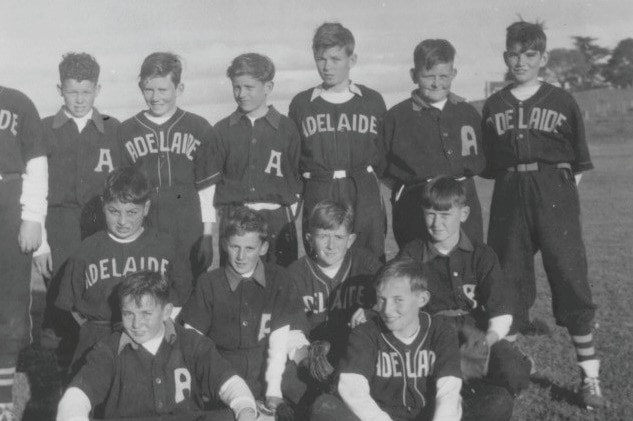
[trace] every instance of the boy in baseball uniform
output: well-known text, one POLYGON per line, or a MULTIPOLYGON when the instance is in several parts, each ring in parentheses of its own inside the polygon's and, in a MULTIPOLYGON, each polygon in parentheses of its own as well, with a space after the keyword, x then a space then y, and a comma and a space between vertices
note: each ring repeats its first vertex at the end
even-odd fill
POLYGON ((418 44, 413 52, 414 66, 410 71, 411 80, 419 87, 411 93, 411 97, 392 107, 385 116, 383 135, 388 165, 385 175, 392 183, 392 225, 395 238, 400 248, 404 247, 409 241, 426 236, 427 232, 420 210, 421 193, 426 183, 437 175, 447 175, 459 180, 464 184, 467 194, 467 205, 470 209, 470 216, 462 228, 473 241, 483 241, 483 223, 480 203, 473 177, 480 174, 486 164, 481 144, 480 116, 473 106, 451 91, 451 85, 458 72, 454 65, 455 49, 449 41, 442 39, 426 39, 418 44))
POLYGON ((188 330, 174 323, 170 317, 173 311, 169 283, 162 274, 151 271, 140 271, 126 276, 117 292, 121 310, 123 329, 112 334, 103 340, 89 353, 87 362, 73 379, 59 403, 57 421, 88 421, 94 408, 101 404, 104 409, 103 418, 112 419, 117 418, 144 419, 154 417, 174 417, 169 419, 196 419, 204 415, 204 419, 249 421, 256 420, 257 414, 254 399, 246 384, 220 355, 212 341, 192 330, 188 330), (200 414, 206 399, 217 398, 231 409, 222 409, 210 414, 200 414))
POLYGON ((591 408, 605 406, 599 382, 599 360, 596 354, 592 332, 595 309, 587 276, 587 262, 581 227, 578 188, 582 172, 593 168, 586 140, 582 114, 572 95, 562 89, 539 80, 539 71, 547 65, 546 37, 541 24, 518 21, 507 27, 504 59, 513 80, 510 85, 488 98, 483 109, 483 141, 487 164, 486 174, 495 180, 491 208, 488 242, 497 254, 506 277, 515 289, 514 331, 530 331, 529 310, 537 297, 534 269, 534 254, 540 250, 552 294, 553 308, 556 323, 567 328, 572 340, 581 374, 580 395, 584 406, 591 408))
MULTIPOLYGON (((376 172, 384 170, 384 155, 379 137, 382 120, 386 107, 382 96, 377 92, 362 85, 354 83, 350 78, 350 71, 356 63, 355 40, 351 31, 339 23, 325 23, 317 29, 313 39, 312 48, 317 69, 323 83, 298 94, 293 98, 289 108, 289 116, 296 124, 301 136, 300 172, 304 180, 303 199, 303 232, 309 232, 309 217, 315 205, 325 199, 350 202, 356 215, 353 231, 357 234, 356 246, 367 248, 384 262, 386 225, 386 216, 376 172)), ((304 238, 306 249, 310 246, 308 241, 304 238)))
MULTIPOLYGON (((272 93, 275 70, 273 62, 266 56, 255 53, 246 53, 235 58, 227 70, 227 75, 231 80, 234 98, 238 105, 238 109, 215 125, 218 142, 216 156, 223 175, 215 191, 215 206, 221 210, 222 215, 229 215, 236 207, 244 205, 263 214, 269 229, 267 261, 286 267, 298 258, 298 248, 295 221, 295 215, 302 186, 298 173, 300 146, 299 134, 293 121, 279 113, 274 107, 267 104, 267 98, 272 93)), ((226 218, 221 218, 220 229, 222 233, 226 218)))

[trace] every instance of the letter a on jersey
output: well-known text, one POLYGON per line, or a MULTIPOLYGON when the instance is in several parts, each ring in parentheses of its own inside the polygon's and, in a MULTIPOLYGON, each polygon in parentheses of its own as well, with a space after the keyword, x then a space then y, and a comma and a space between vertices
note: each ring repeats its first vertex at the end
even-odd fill
POLYGON ((271 152, 268 164, 264 172, 270 175, 273 170, 275 170, 275 175, 279 177, 283 177, 281 166, 281 152, 273 150, 271 152))
POLYGON ((110 149, 100 148, 99 160, 97 165, 94 170, 96 172, 103 172, 103 168, 106 167, 108 168, 108 173, 113 171, 114 168, 112 159, 110 149))

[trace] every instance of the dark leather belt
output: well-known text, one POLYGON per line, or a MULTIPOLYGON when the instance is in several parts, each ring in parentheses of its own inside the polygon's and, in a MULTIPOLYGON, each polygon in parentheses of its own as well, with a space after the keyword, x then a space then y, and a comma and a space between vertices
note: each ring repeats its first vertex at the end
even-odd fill
POLYGON ((561 163, 553 164, 545 163, 534 162, 530 163, 519 164, 505 168, 509 172, 529 172, 540 171, 546 169, 567 169, 571 171, 571 165, 568 163, 561 163))

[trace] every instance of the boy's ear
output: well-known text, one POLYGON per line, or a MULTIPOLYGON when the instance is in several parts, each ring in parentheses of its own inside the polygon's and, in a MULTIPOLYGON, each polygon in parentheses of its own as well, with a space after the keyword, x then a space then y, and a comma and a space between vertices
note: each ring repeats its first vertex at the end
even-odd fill
POLYGON ((347 246, 348 249, 352 247, 357 238, 357 234, 356 233, 352 233, 348 235, 347 246))
POLYGON ((151 206, 151 200, 148 199, 145 204, 144 206, 143 215, 145 217, 147 217, 149 210, 151 206))
POLYGON ((179 96, 184 92, 185 85, 184 87, 184 85, 181 81, 176 87, 176 95, 179 96))
POLYGON ((270 94, 272 91, 274 87, 274 81, 271 80, 264 83, 264 86, 266 94, 270 94))
POLYGON ((505 51, 503 53, 503 59, 505 64, 509 67, 508 58, 508 53, 509 52, 505 51))
POLYGON ((460 222, 464 223, 468 218, 470 213, 470 207, 465 205, 461 207, 460 212, 460 222))
POLYGON ((57 90, 60 96, 64 95, 63 94, 62 88, 62 84, 57 84, 57 90))
POLYGON ((350 56, 350 68, 354 67, 357 61, 357 55, 358 54, 354 53, 350 56))
POLYGON ((417 77, 417 72, 415 68, 411 68, 410 71, 410 76, 413 83, 417 85, 418 84, 417 77))
POLYGON ((418 291, 417 294, 417 303, 419 308, 423 308, 430 300, 430 295, 429 291, 418 291))
POLYGON ((173 311, 173 305, 172 303, 168 303, 164 305, 162 311, 162 315, 163 321, 167 321, 170 318, 173 311))
POLYGON ((542 53, 541 58, 540 67, 545 67, 547 64, 549 60, 549 55, 547 51, 546 51, 542 53))
POLYGON ((96 83, 95 88, 95 97, 98 96, 100 92, 101 86, 99 83, 96 83))
POLYGON ((268 241, 264 241, 260 249, 259 254, 260 256, 264 256, 267 254, 269 246, 269 242, 268 241))

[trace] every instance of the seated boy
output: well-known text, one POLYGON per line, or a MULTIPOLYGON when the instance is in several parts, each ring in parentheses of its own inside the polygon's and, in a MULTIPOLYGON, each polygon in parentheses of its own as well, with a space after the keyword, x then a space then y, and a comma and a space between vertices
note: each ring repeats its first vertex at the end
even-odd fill
POLYGON ((401 421, 409 420, 424 421, 430 420, 459 421, 462 413, 460 394, 461 385, 458 340, 455 330, 442 318, 435 317, 421 310, 429 301, 430 295, 419 263, 409 258, 400 258, 388 262, 378 274, 375 282, 378 317, 372 317, 365 323, 353 329, 350 336, 346 354, 339 367, 338 392, 344 404, 331 395, 324 395, 318 399, 313 408, 313 421, 323 421, 333 419, 340 421, 396 420, 401 421))
MULTIPOLYGON (((288 342, 294 335, 294 330, 306 330, 307 320, 293 281, 285 268, 262 262, 261 257, 266 255, 268 247, 266 222, 261 214, 244 206, 236 208, 228 218, 222 238, 222 245, 228 257, 226 265, 202 275, 197 281, 195 290, 179 316, 182 322, 210 337, 215 343, 220 353, 246 381, 256 399, 266 399, 269 409, 274 409, 282 400, 281 381, 288 355, 288 342)), ((308 342, 303 337, 303 345, 308 342)))
POLYGON ((353 313, 359 308, 369 308, 375 304, 372 281, 381 264, 377 258, 367 249, 352 247, 357 235, 352 231, 354 224, 354 211, 349 204, 327 200, 319 202, 313 209, 309 221, 310 232, 306 236, 311 245, 312 255, 304 256, 289 267, 292 276, 295 281, 310 324, 309 340, 326 340, 332 345, 328 356, 329 360, 335 367, 346 346, 346 341, 350 330, 348 324, 353 313))
POLYGON ((59 403, 57 421, 71 421, 88 420, 90 412, 97 405, 104 404, 104 418, 134 418, 179 414, 178 419, 193 419, 192 413, 202 410, 204 401, 211 397, 218 397, 231 408, 233 414, 227 414, 228 409, 218 411, 214 420, 231 420, 235 418, 240 421, 255 420, 257 415, 253 396, 244 382, 218 353, 212 341, 192 330, 186 330, 169 319, 173 309, 170 299, 170 288, 164 275, 150 271, 140 271, 127 276, 120 285, 118 295, 121 305, 123 328, 101 341, 88 355, 87 362, 71 382, 59 403))
MULTIPOLYGON (((479 374, 466 369, 470 365, 463 365, 463 378, 467 383, 463 393, 495 393, 501 395, 505 394, 481 383, 477 378, 482 377, 484 382, 506 388, 511 395, 515 395, 527 387, 532 363, 505 339, 512 322, 511 297, 496 255, 490 247, 482 243, 470 240, 461 227, 469 215, 469 208, 466 204, 465 186, 454 178, 446 176, 439 176, 428 182, 423 189, 421 204, 429 235, 427 239, 416 239, 406 245, 399 255, 412 258, 421 263, 428 279, 428 287, 431 297, 426 309, 431 314, 448 316, 459 332, 465 360, 478 350, 469 348, 479 342, 484 357, 489 353, 489 366, 483 358, 479 374)), ((464 412, 469 419, 473 417, 473 412, 483 408, 470 408, 465 405, 464 412)))
POLYGON ((461 180, 465 187, 471 215, 464 225, 464 230, 473 241, 483 241, 483 223, 480 204, 473 176, 478 175, 484 169, 485 161, 481 143, 481 118, 473 106, 451 92, 451 84, 457 73, 454 67, 455 49, 448 40, 440 39, 426 39, 418 44, 413 52, 414 66, 410 71, 411 80, 419 87, 411 93, 411 97, 392 107, 385 116, 383 135, 388 164, 386 176, 394 182, 392 193, 393 212, 392 216, 394 236, 400 248, 415 238, 426 236, 427 232, 419 211, 422 188, 427 181, 441 173, 461 180))
POLYGON ((225 217, 221 219, 220 233, 225 221, 235 207, 244 205, 261 213, 267 221, 269 231, 266 261, 286 267, 298 258, 298 247, 295 220, 298 198, 302 188, 298 173, 298 163, 301 145, 298 132, 293 121, 282 115, 272 106, 267 105, 267 99, 272 91, 275 68, 271 60, 266 56, 254 53, 248 53, 235 57, 227 71, 227 76, 231 79, 234 98, 239 108, 214 126, 218 137, 217 158, 222 174, 222 179, 217 188, 214 199, 215 205, 225 217))
POLYGON ((123 169, 117 169, 108 176, 102 197, 107 229, 94 234, 82 242, 78 252, 71 257, 66 269, 55 305, 64 310, 71 311, 80 325, 79 341, 73 356, 71 372, 76 372, 85 353, 98 341, 111 333, 120 319, 119 303, 116 294, 116 288, 125 276, 140 270, 151 270, 164 274, 169 271, 173 283, 172 288, 178 290, 178 284, 187 279, 186 270, 174 263, 175 245, 170 236, 153 228, 144 228, 143 223, 148 213, 150 205, 148 184, 143 174, 134 168, 130 167, 123 169))

